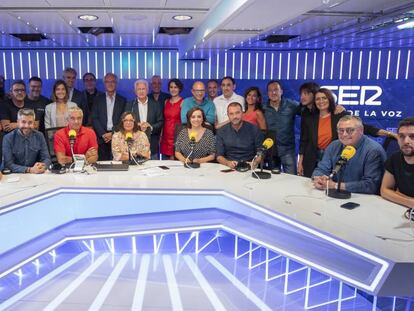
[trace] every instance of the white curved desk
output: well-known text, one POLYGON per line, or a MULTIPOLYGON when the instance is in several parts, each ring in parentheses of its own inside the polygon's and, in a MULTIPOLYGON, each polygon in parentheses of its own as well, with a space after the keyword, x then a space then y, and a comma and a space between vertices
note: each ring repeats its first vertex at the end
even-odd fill
MULTIPOLYGON (((223 166, 216 164, 203 164, 200 169, 186 169, 177 161, 148 161, 143 166, 132 167, 126 172, 100 172, 93 174, 70 173, 62 175, 47 173, 43 175, 6 175, 0 183, 0 255, 9 254, 17 246, 75 219, 83 219, 121 215, 132 215, 159 212, 212 208, 246 217, 252 224, 252 229, 238 232, 281 251, 299 261, 342 280, 371 294, 393 296, 414 296, 414 232, 403 216, 404 208, 386 201, 377 196, 353 194, 351 200, 361 205, 352 211, 340 208, 342 201, 326 197, 323 192, 313 189, 309 179, 285 174, 274 175, 268 180, 256 180, 251 177, 251 172, 243 173, 236 172, 222 173, 223 166), (361 259, 361 271, 366 267, 373 267, 366 277, 359 279, 357 275, 341 274, 346 267, 335 267, 336 258, 328 255, 315 260, 315 248, 332 246, 331 252, 343 258, 349 254, 349 261, 361 259), (284 239, 296 238, 296 249, 283 245, 283 241, 272 236, 272 225, 282 230, 276 234, 285 234, 284 239), (140 196, 145 206, 130 206, 118 198, 126 195, 140 196), (37 212, 28 217, 23 217, 22 211, 30 209, 37 212), (255 220, 266 225, 253 230, 255 220), (167 165, 171 169, 164 171, 159 169, 157 165, 167 165), (15 239, 10 239, 10 230, 18 232, 15 239), (8 183, 8 179, 20 177, 18 182, 8 183), (119 203, 116 210, 104 206, 119 203), (43 214, 39 216, 39 206, 46 206, 43 214), (68 207, 76 209, 66 215, 68 207), (55 204, 42 204, 48 199, 55 204), (101 196, 110 194, 105 199, 101 201, 101 196), (165 204, 176 200, 177 204, 165 204), (312 249, 312 239, 316 245, 312 249)), ((238 220, 223 216, 221 225, 228 230, 236 230, 238 220)))

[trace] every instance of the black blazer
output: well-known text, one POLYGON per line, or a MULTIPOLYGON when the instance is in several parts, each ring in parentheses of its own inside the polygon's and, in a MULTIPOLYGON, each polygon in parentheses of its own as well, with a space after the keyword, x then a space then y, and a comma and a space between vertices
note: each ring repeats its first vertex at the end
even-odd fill
POLYGON ((86 97, 84 96, 83 92, 82 92, 75 88, 74 87, 72 97, 70 101, 71 101, 77 104, 79 108, 81 108, 83 112, 83 125, 86 125, 89 117, 89 109, 86 97))
MULTIPOLYGON (((107 132, 107 116, 106 93, 99 93, 94 99, 92 109, 92 124, 98 138, 98 143, 100 144, 104 143, 104 142, 101 136, 107 132)), ((115 129, 117 127, 120 120, 121 116, 125 109, 126 98, 118 94, 116 94, 114 106, 113 110, 112 121, 115 129)))
MULTIPOLYGON (((303 154, 303 162, 304 176, 311 177, 313 172, 317 165, 318 149, 318 135, 319 115, 319 111, 311 114, 306 114, 302 116, 301 125, 301 139, 300 143, 299 154, 303 154)), ((345 111, 338 114, 331 114, 331 121, 332 141, 338 139, 337 130, 337 124, 340 118, 341 118, 349 113, 345 111)))
MULTIPOLYGON (((151 155, 158 154, 160 136, 164 121, 163 112, 161 107, 155 100, 148 97, 148 106, 147 121, 152 127, 152 132, 147 131, 146 133, 150 142, 151 155)), ((138 108, 137 100, 136 98, 125 105, 125 111, 132 111, 134 115, 137 122, 141 122, 140 120, 138 108)))
POLYGON ((154 100, 159 104, 163 112, 163 110, 165 105, 165 101, 170 98, 171 98, 171 95, 167 93, 161 91, 159 95, 158 100, 155 100, 154 96, 154 94, 152 93, 148 94, 148 96, 149 98, 154 100))

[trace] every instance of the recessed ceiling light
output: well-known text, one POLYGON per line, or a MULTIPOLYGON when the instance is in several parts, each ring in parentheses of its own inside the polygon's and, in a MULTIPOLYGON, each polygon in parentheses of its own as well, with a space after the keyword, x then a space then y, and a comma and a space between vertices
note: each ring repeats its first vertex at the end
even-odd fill
POLYGON ((81 20, 86 21, 94 21, 98 19, 98 16, 94 15, 86 14, 82 15, 80 15, 77 17, 81 20))
POLYGON ((192 19, 192 16, 186 15, 177 15, 173 16, 173 19, 177 21, 187 21, 192 19))

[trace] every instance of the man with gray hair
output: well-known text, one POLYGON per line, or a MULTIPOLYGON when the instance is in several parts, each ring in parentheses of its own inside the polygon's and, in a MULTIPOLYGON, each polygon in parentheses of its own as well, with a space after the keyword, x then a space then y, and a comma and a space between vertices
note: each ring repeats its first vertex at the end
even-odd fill
POLYGON ((128 102, 125 107, 125 111, 132 111, 140 128, 140 129, 146 133, 150 142, 151 154, 151 159, 159 159, 159 146, 160 134, 163 127, 164 118, 163 117, 163 112, 159 104, 155 100, 148 97, 148 82, 145 80, 137 80, 134 85, 136 97, 133 101, 128 102))
POLYGON ((162 89, 162 80, 160 76, 158 75, 154 75, 151 79, 151 90, 152 92, 147 96, 151 99, 155 100, 160 106, 163 112, 163 109, 165 105, 165 101, 171 97, 171 95, 167 93, 162 92, 161 87, 162 89))
POLYGON ((35 112, 31 109, 23 108, 18 111, 17 118, 17 123, 18 127, 4 137, 3 144, 4 167, 9 169, 14 173, 33 173, 37 174, 44 173, 51 162, 46 142, 42 133, 34 129, 35 123, 35 112))
POLYGON ((68 100, 75 103, 82 109, 84 118, 83 120, 83 124, 86 125, 88 121, 89 117, 89 110, 87 101, 85 96, 83 96, 82 92, 79 90, 75 88, 76 80, 77 76, 77 72, 74 68, 68 67, 66 67, 63 72, 63 79, 65 82, 68 88, 69 93, 68 96, 68 100))
POLYGON ((346 190, 350 192, 373 194, 378 193, 384 171, 384 163, 386 159, 386 155, 384 150, 380 144, 364 135, 364 128, 361 119, 355 116, 347 115, 340 119, 337 125, 338 139, 332 142, 326 149, 322 159, 313 173, 312 178, 315 188, 322 190, 329 188, 337 188, 337 175, 332 180, 328 177, 332 172, 338 161, 344 148, 348 146, 353 146, 356 150, 355 155, 350 158, 343 169, 342 176, 341 190, 346 190))
POLYGON ((86 161, 89 163, 95 163, 98 158, 98 146, 96 134, 92 129, 82 126, 83 112, 79 107, 73 107, 68 109, 68 126, 57 131, 54 136, 54 150, 58 161, 62 166, 73 162, 70 138, 69 137, 69 133, 72 129, 76 134, 70 136, 74 136, 73 149, 73 154, 81 154, 85 155, 86 161))

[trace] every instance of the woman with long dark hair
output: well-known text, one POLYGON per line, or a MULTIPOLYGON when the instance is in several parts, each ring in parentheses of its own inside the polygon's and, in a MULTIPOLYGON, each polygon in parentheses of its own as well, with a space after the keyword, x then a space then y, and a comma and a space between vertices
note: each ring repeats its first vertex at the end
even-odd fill
POLYGON ((246 105, 245 112, 244 110, 243 120, 251 123, 255 125, 260 129, 265 131, 267 128, 266 122, 263 111, 261 101, 262 103, 262 97, 260 91, 258 87, 249 87, 245 92, 244 97, 246 105))

